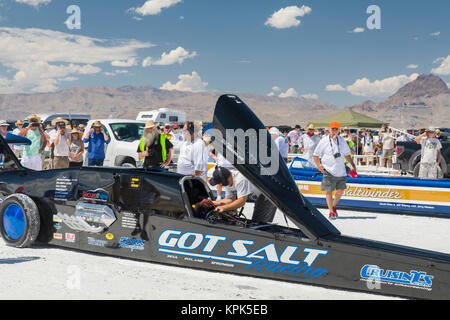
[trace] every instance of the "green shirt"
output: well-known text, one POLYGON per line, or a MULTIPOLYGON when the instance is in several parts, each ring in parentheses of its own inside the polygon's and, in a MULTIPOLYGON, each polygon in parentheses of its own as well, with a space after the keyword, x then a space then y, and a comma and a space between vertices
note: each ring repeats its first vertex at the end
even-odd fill
POLYGON ((33 156, 40 155, 39 151, 42 147, 40 131, 38 129, 34 130, 29 129, 31 130, 28 130, 26 136, 24 136, 30 140, 31 140, 32 144, 28 146, 25 146, 24 151, 24 156, 33 156))

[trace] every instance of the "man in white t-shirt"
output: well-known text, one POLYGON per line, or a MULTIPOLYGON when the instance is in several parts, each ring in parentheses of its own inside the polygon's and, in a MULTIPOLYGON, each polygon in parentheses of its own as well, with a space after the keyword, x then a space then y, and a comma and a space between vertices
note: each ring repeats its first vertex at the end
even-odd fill
POLYGON ((241 208, 245 205, 248 198, 251 197, 256 200, 253 212, 252 220, 256 222, 272 223, 277 208, 246 178, 242 174, 236 170, 230 170, 217 166, 209 182, 211 186, 222 185, 225 189, 225 198, 217 201, 213 201, 213 205, 217 206, 216 210, 220 212, 229 211, 235 211, 241 208))
POLYGON ((329 215, 330 219, 337 219, 337 205, 346 188, 347 174, 345 159, 350 163, 356 173, 356 167, 350 155, 351 154, 350 149, 346 141, 339 135, 340 129, 340 124, 336 121, 330 122, 330 135, 323 137, 317 146, 313 154, 315 163, 316 166, 323 175, 321 190, 326 192, 326 197, 327 205, 330 211, 329 215), (335 196, 333 200, 333 192, 336 191, 335 196))
POLYGON ((287 136, 289 141, 290 148, 290 152, 296 154, 300 153, 302 142, 303 144, 302 137, 301 127, 300 125, 296 125, 294 129, 295 130, 290 131, 287 136))
POLYGON ((52 163, 52 169, 60 169, 69 168, 69 154, 70 138, 66 128, 67 124, 66 120, 62 118, 57 118, 53 122, 57 130, 56 134, 53 139, 54 149, 54 157, 52 163))
POLYGON ((437 179, 441 174, 439 167, 441 157, 441 153, 442 145, 439 139, 435 138, 435 128, 429 128, 422 134, 415 138, 415 142, 421 145, 421 157, 419 175, 419 179, 437 179))
POLYGON ((307 129, 307 133, 305 133, 302 137, 302 138, 304 149, 303 157, 307 160, 308 160, 308 164, 311 166, 315 166, 313 154, 315 150, 321 139, 321 137, 320 136, 315 134, 315 128, 313 124, 310 124, 307 129))
POLYGON ((278 136, 275 140, 276 145, 283 159, 287 162, 289 150, 288 132, 287 130, 283 130, 281 135, 278 136))
POLYGON ((193 122, 186 122, 186 123, 183 129, 183 141, 180 146, 180 152, 177 164, 177 172, 184 175, 191 175, 200 177, 206 181, 207 173, 207 166, 209 153, 204 141, 201 137, 201 132, 195 132, 195 127, 193 122))
POLYGON ((381 164, 382 167, 384 167, 387 161, 387 166, 388 168, 392 168, 392 159, 394 155, 395 141, 396 137, 395 137, 393 132, 389 127, 388 125, 384 125, 379 132, 379 136, 382 140, 383 150, 381 164))

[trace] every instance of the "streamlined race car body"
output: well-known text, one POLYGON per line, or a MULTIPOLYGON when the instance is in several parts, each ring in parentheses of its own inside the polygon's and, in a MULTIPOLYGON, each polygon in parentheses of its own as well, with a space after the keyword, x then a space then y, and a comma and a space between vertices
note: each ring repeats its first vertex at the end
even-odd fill
POLYGON ((285 227, 269 223, 255 222, 245 217, 198 210, 200 201, 214 198, 206 182, 195 177, 185 176, 165 171, 122 168, 83 167, 36 172, 23 168, 9 148, 8 143, 19 143, 11 137, 6 140, 0 137, 0 155, 3 159, 0 165, 0 232, 3 239, 9 246, 26 247, 36 242, 123 257, 174 265, 338 288, 414 298, 450 299, 450 255, 344 236, 315 208, 301 195, 285 164, 277 153, 279 166, 274 174, 261 174, 268 166, 262 151, 269 155, 273 155, 272 140, 264 126, 244 102, 234 95, 224 95, 218 99, 214 115, 213 128, 224 137, 231 130, 265 132, 257 136, 257 147, 250 145, 249 134, 243 143, 234 143, 229 139, 214 137, 213 145, 235 163, 235 167, 271 201, 296 226, 285 227))

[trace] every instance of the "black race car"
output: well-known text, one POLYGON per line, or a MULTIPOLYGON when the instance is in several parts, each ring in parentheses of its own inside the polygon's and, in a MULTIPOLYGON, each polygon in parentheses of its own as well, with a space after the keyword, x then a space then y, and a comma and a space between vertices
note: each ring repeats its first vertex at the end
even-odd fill
POLYGON ((38 172, 23 168, 7 144, 20 143, 21 139, 11 136, 6 140, 0 137, 0 197, 3 201, 0 210, 0 234, 8 246, 27 247, 36 242, 117 256, 168 264, 338 288, 414 298, 450 299, 450 255, 344 236, 315 208, 301 195, 285 164, 279 156, 279 169, 272 175, 262 173, 269 165, 265 156, 273 154, 272 140, 265 127, 244 102, 234 95, 223 95, 217 102, 212 127, 224 137, 231 131, 258 132, 256 147, 250 143, 251 133, 241 144, 234 138, 214 138, 212 144, 230 159, 234 159, 235 167, 271 201, 296 226, 285 227, 269 223, 255 222, 243 216, 225 212, 219 214, 212 208, 201 205, 214 198, 208 185, 198 178, 158 170, 88 167, 53 170, 38 172))

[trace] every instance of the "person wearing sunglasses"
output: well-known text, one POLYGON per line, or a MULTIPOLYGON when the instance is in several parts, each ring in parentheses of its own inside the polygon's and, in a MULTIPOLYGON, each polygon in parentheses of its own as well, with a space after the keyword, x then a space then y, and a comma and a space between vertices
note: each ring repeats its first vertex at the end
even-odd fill
POLYGON ((337 210, 337 205, 343 194, 346 188, 347 174, 345 160, 347 160, 354 169, 356 175, 356 167, 351 156, 350 148, 344 138, 339 135, 340 131, 340 124, 336 121, 330 122, 330 132, 329 136, 324 136, 320 141, 313 154, 315 164, 318 169, 323 175, 321 186, 321 190, 326 192, 326 199, 329 212, 329 219, 335 219, 338 217, 337 210), (333 197, 333 192, 336 191, 334 198, 333 197))

